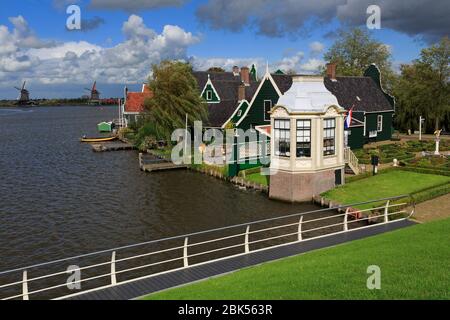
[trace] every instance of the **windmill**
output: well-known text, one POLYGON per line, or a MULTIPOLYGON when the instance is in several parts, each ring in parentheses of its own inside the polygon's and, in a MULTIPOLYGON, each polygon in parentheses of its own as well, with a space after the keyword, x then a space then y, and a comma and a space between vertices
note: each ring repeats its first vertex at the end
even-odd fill
POLYGON ((19 105, 27 105, 30 103, 29 92, 26 88, 25 90, 26 81, 24 81, 22 86, 21 88, 15 87, 14 88, 18 90, 20 93, 20 94, 17 100, 19 105))
POLYGON ((86 88, 84 89, 90 92, 90 100, 89 102, 93 104, 99 104, 100 102, 100 92, 97 90, 96 85, 96 81, 95 81, 91 89, 86 88))

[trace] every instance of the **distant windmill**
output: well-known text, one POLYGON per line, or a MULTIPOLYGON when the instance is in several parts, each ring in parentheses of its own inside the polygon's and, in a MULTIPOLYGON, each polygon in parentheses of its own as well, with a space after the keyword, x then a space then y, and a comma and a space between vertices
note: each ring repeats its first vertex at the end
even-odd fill
POLYGON ((96 85, 96 81, 95 81, 91 89, 86 88, 84 89, 90 92, 90 103, 97 104, 101 103, 100 102, 100 92, 97 90, 96 85))
POLYGON ((24 81, 22 87, 23 88, 13 87, 16 89, 20 92, 19 96, 17 100, 19 105, 26 105, 30 103, 29 92, 26 88, 25 90, 26 81, 24 81))

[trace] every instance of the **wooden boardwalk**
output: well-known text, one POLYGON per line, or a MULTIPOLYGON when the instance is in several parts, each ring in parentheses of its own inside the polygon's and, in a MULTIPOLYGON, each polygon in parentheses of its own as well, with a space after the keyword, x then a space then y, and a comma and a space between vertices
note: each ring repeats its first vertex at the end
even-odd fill
POLYGON ((123 300, 136 299, 145 295, 174 287, 179 286, 232 272, 244 268, 279 259, 300 254, 314 250, 332 246, 402 228, 415 224, 414 222, 406 220, 403 220, 387 224, 377 225, 370 228, 360 229, 355 229, 345 233, 338 234, 316 239, 308 240, 279 247, 251 253, 218 261, 209 262, 204 264, 170 272, 129 282, 112 287, 107 288, 82 294, 69 298, 71 300, 123 300))
POLYGON ((130 150, 134 150, 137 148, 133 145, 128 143, 122 142, 118 141, 120 142, 114 142, 96 143, 91 145, 94 152, 109 152, 113 151, 130 150))
POLYGON ((141 152, 139 155, 139 165, 141 170, 145 172, 152 172, 172 170, 183 169, 187 169, 188 167, 189 166, 183 164, 181 165, 177 165, 167 160, 153 156, 152 155, 150 159, 144 157, 144 156, 141 152))

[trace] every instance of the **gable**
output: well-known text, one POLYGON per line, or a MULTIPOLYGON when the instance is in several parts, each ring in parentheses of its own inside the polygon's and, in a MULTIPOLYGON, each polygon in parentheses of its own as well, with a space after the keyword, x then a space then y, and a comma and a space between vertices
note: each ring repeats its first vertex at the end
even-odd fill
POLYGON ((220 98, 215 88, 212 83, 208 82, 203 89, 202 94, 201 92, 201 97, 208 103, 220 102, 220 98))
POLYGON ((279 92, 270 78, 266 77, 260 85, 259 89, 256 93, 251 102, 244 116, 238 121, 236 125, 245 130, 249 128, 250 126, 266 124, 270 121, 270 116, 265 118, 264 101, 271 101, 272 107, 276 105, 280 96, 278 92, 279 92))

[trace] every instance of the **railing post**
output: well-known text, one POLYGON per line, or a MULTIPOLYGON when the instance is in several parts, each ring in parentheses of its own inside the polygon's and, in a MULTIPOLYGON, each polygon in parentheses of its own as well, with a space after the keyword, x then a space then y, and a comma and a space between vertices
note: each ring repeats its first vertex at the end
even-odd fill
POLYGON ((390 200, 388 200, 385 207, 384 214, 384 221, 385 223, 389 222, 388 213, 389 206, 390 200))
POLYGON ((114 251, 112 252, 111 263, 111 285, 115 285, 117 284, 116 271, 116 252, 114 251))
POLYGON ((350 209, 349 207, 348 207, 345 212, 344 219, 344 231, 348 231, 348 216, 350 209))
POLYGON ((23 271, 23 279, 22 286, 23 300, 29 300, 28 290, 27 275, 27 270, 23 271))
POLYGON ((188 259, 188 237, 186 237, 184 243, 183 256, 184 266, 185 268, 189 266, 188 259))
POLYGON ((245 240, 245 253, 249 253, 250 252, 249 245, 249 235, 250 225, 248 225, 246 229, 245 240))
POLYGON ((298 241, 302 241, 302 226, 303 220, 303 216, 302 214, 299 221, 298 230, 298 241))

